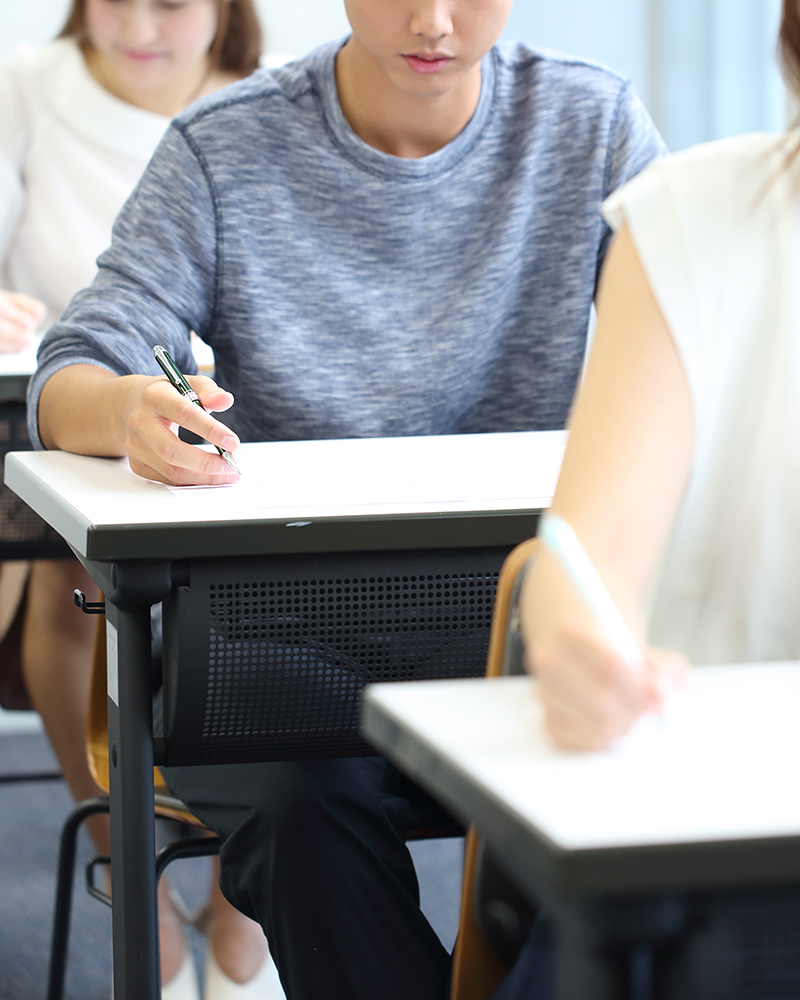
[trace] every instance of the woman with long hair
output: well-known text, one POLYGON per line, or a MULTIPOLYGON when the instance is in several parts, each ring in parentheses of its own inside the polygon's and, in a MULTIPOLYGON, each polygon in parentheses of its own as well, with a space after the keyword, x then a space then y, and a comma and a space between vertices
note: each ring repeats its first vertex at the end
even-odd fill
MULTIPOLYGON (((75 0, 58 39, 37 49, 21 48, 0 63, 0 290, 0 351, 18 351, 30 344, 37 330, 56 322, 72 295, 93 280, 96 259, 109 243, 113 220, 135 185, 173 116, 192 102, 249 75, 259 65, 261 34, 253 0, 75 0)), ((5 564, 0 575, 0 624, 22 614, 21 664, 29 697, 41 716, 72 792, 78 800, 98 794, 85 759, 85 734, 94 622, 71 606, 72 589, 93 590, 92 582, 77 561, 63 560, 20 565, 5 564)), ((216 887, 212 890, 210 932, 205 994, 209 999, 283 997, 261 928, 230 907, 216 887)), ((163 996, 172 1000, 198 997, 197 982, 176 908, 164 883, 159 892, 163 996)), ((108 819, 96 817, 90 832, 102 854, 109 851, 108 819)))

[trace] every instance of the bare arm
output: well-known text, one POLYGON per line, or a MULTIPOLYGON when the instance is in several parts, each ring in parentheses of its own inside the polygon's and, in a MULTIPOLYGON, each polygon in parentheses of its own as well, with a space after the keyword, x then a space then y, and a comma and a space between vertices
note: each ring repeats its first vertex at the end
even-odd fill
MULTIPOLYGON (((571 422, 570 439, 552 507, 574 527, 637 637, 644 638, 640 602, 655 570, 687 482, 692 457, 693 415, 688 385, 678 353, 626 227, 620 232, 609 253, 598 302, 598 326, 582 392, 571 422)), ((564 745, 580 749, 600 748, 625 733, 641 713, 657 705, 666 681, 682 670, 682 660, 675 655, 645 647, 647 669, 635 669, 614 653, 551 558, 545 554, 535 565, 524 588, 522 616, 530 668, 538 674, 549 730, 564 745)))
MULTIPOLYGON (((234 481, 238 478, 217 453, 210 453, 181 441, 176 434, 179 425, 230 452, 238 448, 239 440, 225 425, 180 395, 163 377, 117 376, 97 366, 82 364, 59 369, 46 383, 40 397, 38 414, 40 434, 46 447, 89 455, 128 456, 134 472, 144 477, 174 484, 216 484, 234 481)), ((223 411, 232 405, 233 397, 207 377, 195 376, 188 379, 207 410, 223 411)))

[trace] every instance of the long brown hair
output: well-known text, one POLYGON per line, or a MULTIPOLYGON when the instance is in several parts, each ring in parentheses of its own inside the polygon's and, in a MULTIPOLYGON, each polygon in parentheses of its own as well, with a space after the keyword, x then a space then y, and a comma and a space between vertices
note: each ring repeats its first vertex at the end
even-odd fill
MULTIPOLYGON (((246 77, 257 68, 262 46, 262 32, 253 0, 217 0, 218 12, 218 23, 216 35, 209 51, 212 68, 246 77)), ((74 37, 83 44, 87 42, 85 16, 86 0, 73 0, 72 7, 58 37, 74 37)))
POLYGON ((779 53, 781 65, 787 84, 792 88, 796 95, 800 97, 800 0, 783 0, 783 5, 779 37, 779 53))

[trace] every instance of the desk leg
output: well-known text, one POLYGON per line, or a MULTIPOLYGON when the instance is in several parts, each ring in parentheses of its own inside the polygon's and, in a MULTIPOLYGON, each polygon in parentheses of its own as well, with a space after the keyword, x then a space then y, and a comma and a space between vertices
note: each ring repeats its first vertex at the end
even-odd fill
POLYGON ((630 953, 610 952, 593 935, 594 928, 588 925, 578 927, 571 920, 569 929, 559 926, 556 1000, 632 1000, 631 963, 630 953))
POLYGON ((687 902, 677 895, 663 897, 584 901, 556 901, 552 908, 556 919, 558 946, 557 983, 556 1000, 636 1000, 644 996, 652 996, 652 984, 643 984, 634 977, 633 955, 638 949, 662 946, 677 939, 684 930, 687 918, 687 902))
POLYGON ((115 1000, 160 1000, 160 986, 155 869, 155 842, 152 728, 152 679, 149 607, 123 610, 107 602, 107 627, 109 631, 109 749, 114 986, 115 1000))

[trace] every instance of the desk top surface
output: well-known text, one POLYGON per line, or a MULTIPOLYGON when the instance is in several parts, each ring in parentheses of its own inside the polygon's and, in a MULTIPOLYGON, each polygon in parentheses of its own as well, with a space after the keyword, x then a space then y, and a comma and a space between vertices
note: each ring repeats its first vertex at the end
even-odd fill
POLYGON ((79 554, 92 559, 184 558, 189 556, 388 547, 386 523, 395 525, 394 538, 400 548, 433 547, 457 544, 444 522, 457 526, 462 545, 512 544, 532 534, 536 513, 550 505, 565 445, 565 431, 521 433, 260 443, 243 445, 236 457, 243 476, 235 486, 208 488, 171 488, 133 475, 126 460, 93 458, 57 452, 13 452, 6 457, 6 483, 66 538, 79 554))
POLYGON ((747 869, 759 844, 765 859, 787 837, 797 855, 800 851, 800 663, 781 664, 695 668, 685 689, 670 702, 663 719, 645 718, 631 735, 606 754, 577 754, 556 749, 545 732, 534 683, 528 678, 481 679, 374 686, 365 695, 364 724, 367 737, 460 813, 523 860, 527 850, 540 875, 574 885, 631 888, 631 873, 652 885, 703 884, 704 874, 714 885, 737 877, 736 870, 716 871, 706 848, 726 842, 743 848, 742 876, 761 878, 759 864, 747 869), (629 871, 614 870, 614 855, 627 853, 629 871), (569 858, 581 861, 569 870, 569 858))

